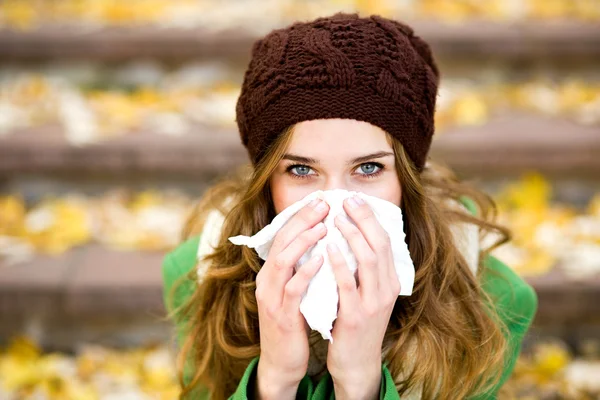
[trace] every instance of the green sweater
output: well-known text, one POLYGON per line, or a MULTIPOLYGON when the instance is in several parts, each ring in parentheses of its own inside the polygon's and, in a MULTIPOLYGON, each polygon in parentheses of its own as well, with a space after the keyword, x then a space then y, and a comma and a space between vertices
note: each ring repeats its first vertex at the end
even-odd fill
MULTIPOLYGON (((532 287, 525 282, 503 263, 490 255, 485 261, 481 279, 482 288, 494 298, 498 299, 496 305, 501 317, 509 329, 509 342, 510 350, 505 368, 499 383, 490 394, 479 398, 495 398, 499 389, 505 382, 511 374, 520 351, 523 338, 531 323, 537 308, 537 297, 532 287)), ((196 283, 187 279, 178 286, 173 298, 168 301, 174 284, 181 279, 186 279, 186 275, 196 266, 197 261, 196 256, 200 237, 195 237, 188 240, 166 256, 163 263, 164 299, 166 305, 171 305, 175 308, 183 304, 194 291, 196 283)), ((296 399, 318 400, 334 399, 333 383, 330 375, 326 374, 315 387, 308 375, 301 381, 296 399)), ((249 365, 236 391, 230 398, 234 399, 247 399, 255 375, 258 358, 255 358, 249 365)), ((382 378, 380 393, 380 399, 388 400, 399 399, 393 380, 386 366, 382 365, 382 378)), ((208 399, 208 394, 199 398, 208 399)), ((168 310, 173 311, 171 307, 167 306, 168 310)))

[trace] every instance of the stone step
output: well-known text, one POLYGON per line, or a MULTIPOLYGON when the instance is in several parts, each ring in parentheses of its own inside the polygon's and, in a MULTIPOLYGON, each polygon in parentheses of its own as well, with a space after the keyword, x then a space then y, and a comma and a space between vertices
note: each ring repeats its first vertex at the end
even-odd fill
MULTIPOLYGON (((0 61, 38 61, 48 59, 85 59, 114 62, 137 58, 150 58, 177 61, 204 59, 222 59, 245 62, 249 59, 252 43, 262 35, 257 29, 250 30, 239 27, 226 28, 220 31, 210 31, 202 27, 188 29, 145 26, 131 27, 113 27, 101 28, 91 31, 68 25, 55 26, 49 25, 30 30, 17 31, 4 28, 0 30, 0 61)), ((520 59, 535 59, 543 57, 561 60, 582 57, 587 59, 600 57, 600 27, 595 23, 572 20, 555 20, 551 22, 530 20, 518 22, 499 22, 472 19, 459 24, 430 20, 419 20, 407 21, 414 29, 417 34, 429 42, 437 56, 468 59, 473 57, 520 59)), ((260 30, 266 32, 272 27, 266 27, 260 30)))
MULTIPOLYGON (((197 125, 190 134, 174 137, 148 132, 133 132, 114 139, 84 146, 73 146, 67 142, 59 125, 24 130, 0 139, 0 176, 13 177, 18 174, 51 174, 121 176, 125 174, 143 174, 157 176, 205 178, 218 176, 249 161, 236 129, 214 128, 197 125)), ((486 177, 520 175, 525 170, 534 170, 553 176, 597 177, 600 172, 600 134, 597 126, 586 126, 562 119, 527 114, 512 113, 493 117, 483 126, 454 127, 435 136, 430 154, 434 160, 444 162, 464 176, 486 177)))
POLYGON ((40 256, 30 262, 10 266, 0 265, 0 318, 3 322, 0 328, 0 341, 4 341, 17 334, 25 333, 35 338, 45 347, 63 350, 71 350, 80 343, 91 342, 119 346, 132 346, 155 341, 162 341, 169 337, 171 329, 165 318, 162 296, 161 277, 161 263, 163 253, 110 251, 100 246, 92 245, 72 250, 58 256, 40 256))
MULTIPOLYGON (((137 345, 149 341, 165 340, 171 333, 169 322, 165 318, 162 296, 161 265, 163 254, 159 252, 131 252, 110 250, 98 245, 90 245, 69 251, 59 256, 40 256, 30 262, 11 266, 0 264, 0 318, 2 322, 0 330, 0 341, 4 341, 16 334, 24 332, 33 336, 44 345, 51 348, 70 349, 79 343, 92 341, 117 346, 137 345)), ((539 308, 532 332, 535 336, 551 334, 571 341, 600 333, 600 275, 583 281, 568 280, 559 270, 555 269, 550 273, 540 277, 527 279, 534 287, 539 297, 539 308)))

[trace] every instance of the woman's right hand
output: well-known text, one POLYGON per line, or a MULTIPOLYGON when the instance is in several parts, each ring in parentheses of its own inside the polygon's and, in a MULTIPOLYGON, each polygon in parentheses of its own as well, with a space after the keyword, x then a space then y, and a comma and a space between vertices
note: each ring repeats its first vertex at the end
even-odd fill
POLYGON ((316 199, 293 216, 278 233, 275 238, 267 259, 256 277, 256 298, 258 306, 261 351, 257 371, 256 394, 259 399, 294 399, 300 382, 305 375, 308 367, 309 353, 308 335, 305 326, 305 320, 299 309, 302 296, 311 280, 323 263, 322 256, 313 258, 307 262, 294 275, 294 267, 303 254, 327 233, 323 221, 329 210, 327 203, 320 199, 316 199))

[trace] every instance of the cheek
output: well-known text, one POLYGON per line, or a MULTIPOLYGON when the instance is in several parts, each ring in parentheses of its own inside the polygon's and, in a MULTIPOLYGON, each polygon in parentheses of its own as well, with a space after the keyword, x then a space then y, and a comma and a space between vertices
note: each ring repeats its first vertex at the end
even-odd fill
POLYGON ((401 204, 402 192, 400 183, 396 180, 394 185, 391 185, 390 199, 387 200, 391 202, 392 202, 398 206, 400 207, 401 204))
POLYGON ((374 184, 365 185, 356 189, 369 195, 380 198, 400 206, 401 202, 401 186, 396 174, 389 174, 374 184))
POLYGON ((273 202, 276 214, 278 214, 289 206, 305 197, 307 195, 311 193, 310 189, 305 188, 292 184, 288 180, 281 178, 275 177, 271 179, 270 186, 273 202))
POLYGON ((389 181, 386 186, 387 188, 384 199, 395 204, 400 207, 401 203, 402 191, 398 175, 396 173, 389 175, 389 181))
MULTIPOLYGON (((391 182, 387 185, 383 186, 379 189, 378 193, 373 193, 372 195, 383 199, 400 206, 401 202, 401 188, 398 182, 391 182)), ((367 193, 370 194, 372 193, 367 193)))

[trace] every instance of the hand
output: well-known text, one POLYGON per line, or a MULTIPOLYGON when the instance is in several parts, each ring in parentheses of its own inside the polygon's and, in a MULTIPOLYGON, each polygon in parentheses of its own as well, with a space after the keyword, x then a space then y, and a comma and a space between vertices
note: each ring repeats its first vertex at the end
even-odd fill
POLYGON ((378 397, 381 380, 382 362, 382 345, 392 311, 400 292, 400 284, 395 270, 389 237, 377 220, 370 207, 361 199, 355 196, 344 201, 344 209, 357 226, 341 215, 335 218, 336 225, 345 237, 357 259, 359 286, 349 269, 341 253, 334 245, 327 249, 338 286, 340 299, 338 314, 332 333, 333 343, 329 344, 327 367, 333 379, 336 398, 344 399, 351 398, 369 399, 378 397))
POLYGON ((257 397, 263 399, 276 399, 295 398, 299 383, 305 375, 308 367, 309 353, 308 335, 305 326, 305 320, 299 309, 301 298, 311 280, 323 263, 323 257, 317 257, 307 261, 294 275, 294 267, 303 254, 326 234, 326 226, 321 222, 328 213, 329 207, 325 201, 318 200, 306 206, 290 219, 278 233, 275 238, 268 257, 256 278, 256 297, 258 308, 261 352, 258 365, 256 391, 257 397))

